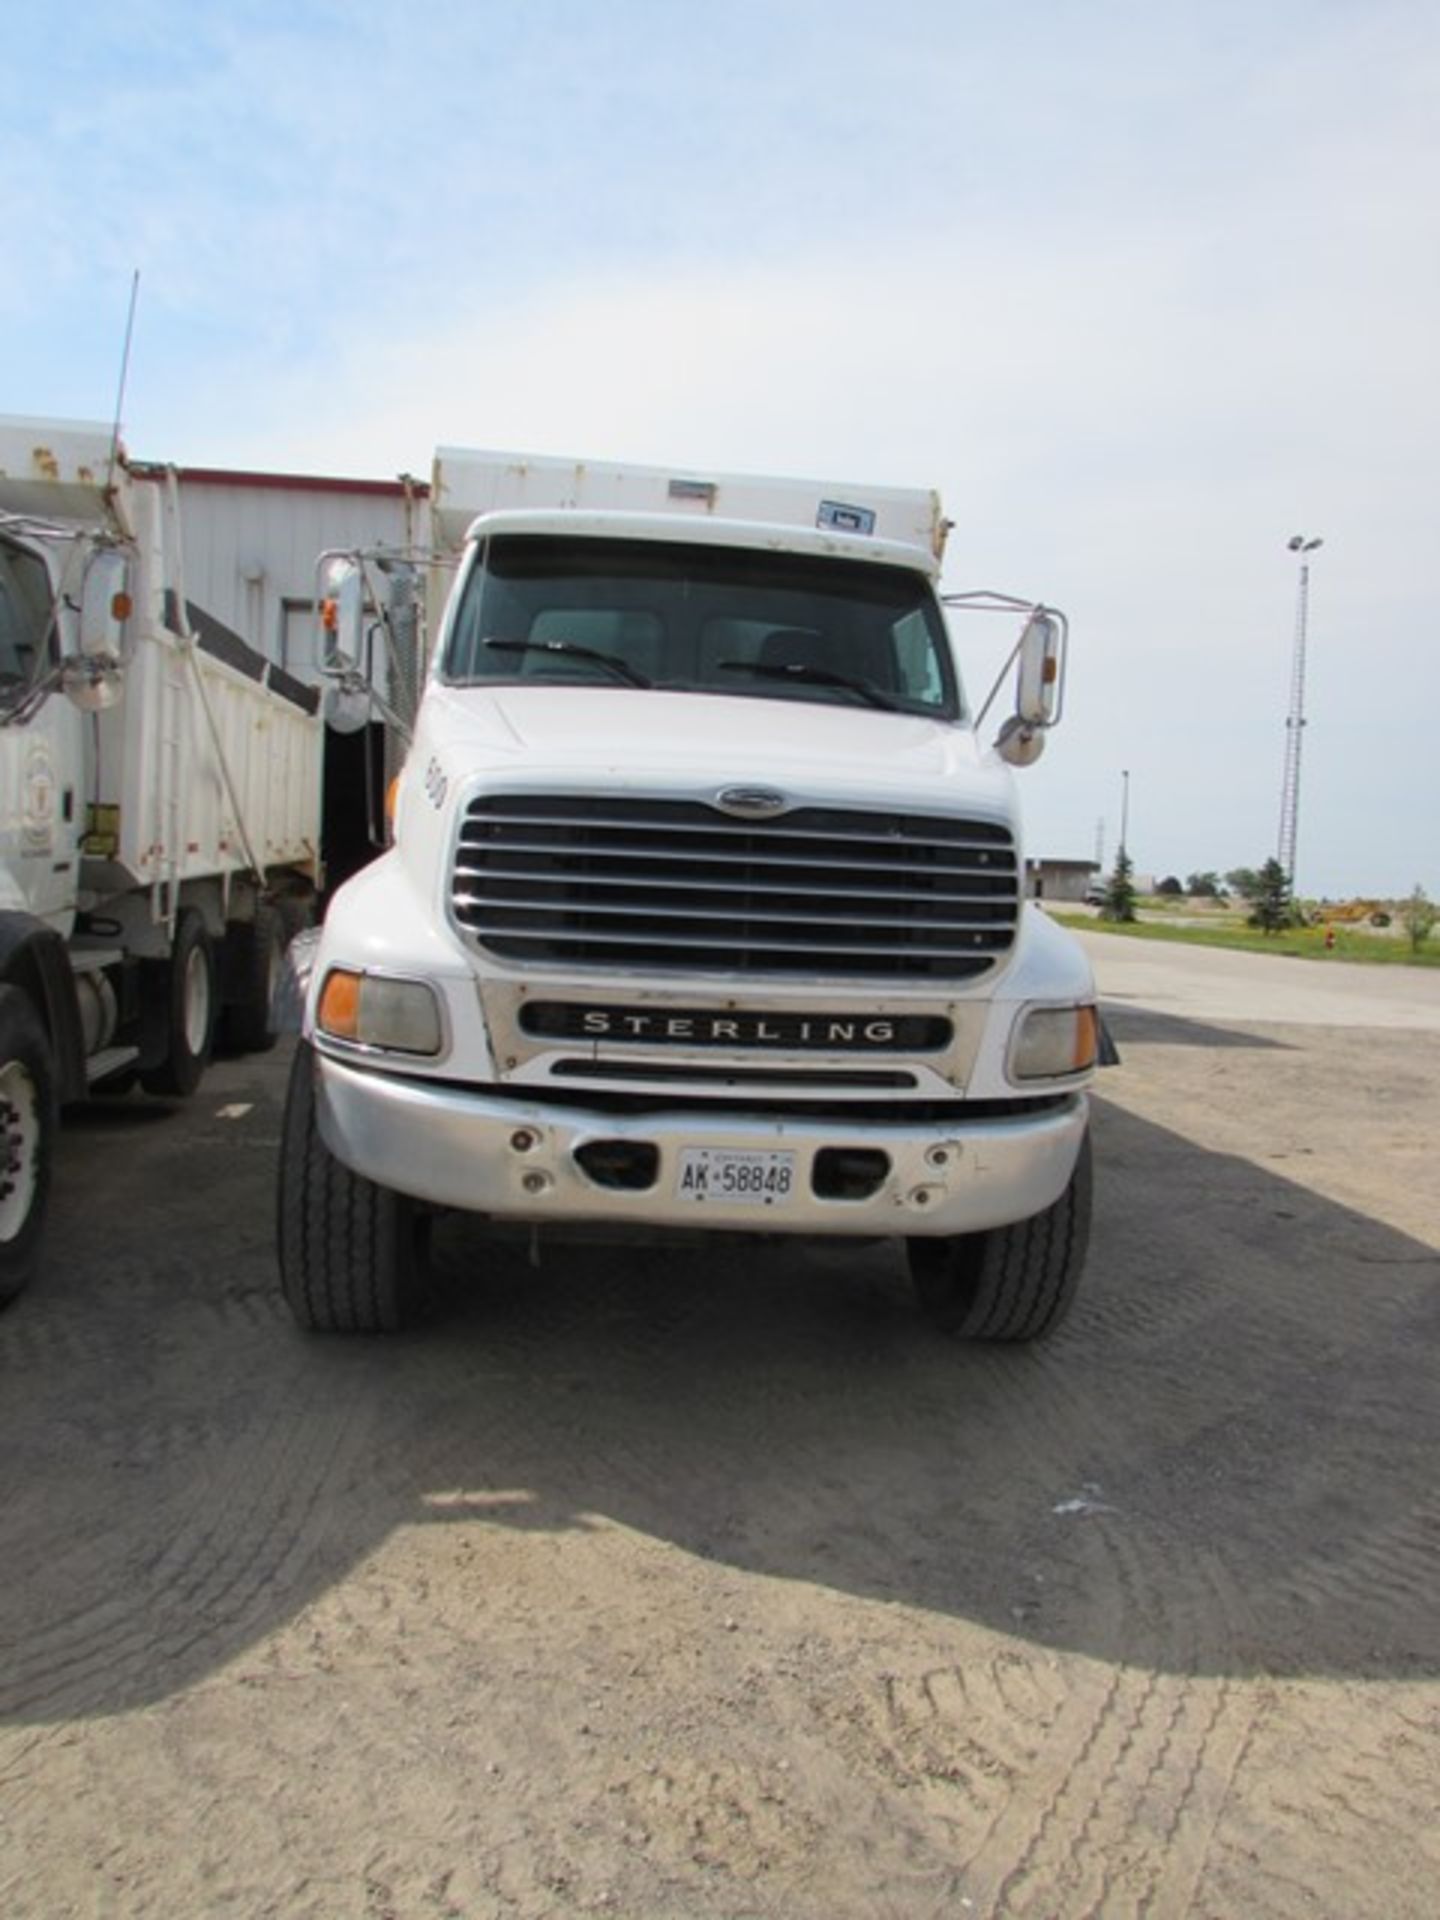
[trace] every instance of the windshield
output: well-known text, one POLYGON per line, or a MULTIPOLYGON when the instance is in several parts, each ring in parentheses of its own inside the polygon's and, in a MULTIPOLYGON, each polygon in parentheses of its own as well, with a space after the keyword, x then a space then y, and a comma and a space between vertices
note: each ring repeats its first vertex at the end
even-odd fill
POLYGON ((505 533, 487 541, 465 586, 441 671, 453 685, 493 682, 600 684, 869 706, 948 719, 958 718, 960 702, 939 608, 928 580, 904 568, 835 558, 666 542, 505 533))

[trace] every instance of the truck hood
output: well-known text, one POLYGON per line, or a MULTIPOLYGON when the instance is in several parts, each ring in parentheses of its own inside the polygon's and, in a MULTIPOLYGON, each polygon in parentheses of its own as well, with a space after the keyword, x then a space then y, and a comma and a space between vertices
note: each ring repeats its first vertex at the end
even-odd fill
POLYGON ((449 689, 436 686, 426 695, 414 755, 422 767, 432 756, 457 784, 478 772, 525 787, 702 793, 726 784, 762 783, 802 797, 949 811, 958 806, 1009 822, 1014 811, 1010 769, 979 749, 969 728, 867 707, 611 687, 518 687, 449 689))

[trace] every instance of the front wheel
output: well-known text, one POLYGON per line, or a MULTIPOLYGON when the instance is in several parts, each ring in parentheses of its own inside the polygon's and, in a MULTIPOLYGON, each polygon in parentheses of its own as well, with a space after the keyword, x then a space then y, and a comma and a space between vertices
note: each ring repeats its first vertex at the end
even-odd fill
POLYGON ((314 1052, 303 1041, 296 1049, 288 1088, 282 1136, 278 1191, 278 1256, 284 1295, 299 1326, 311 1331, 392 1332, 416 1318, 424 1291, 429 1215, 418 1203, 355 1174, 331 1154, 320 1133, 316 1116, 314 1052))
POLYGON ((0 1307, 15 1299, 29 1282, 37 1260, 48 1199, 57 1115, 55 1080, 49 1041, 27 997, 16 987, 0 985, 0 1307))
POLYGON ((907 1242, 909 1265, 922 1312, 942 1331, 962 1339, 1020 1342, 1040 1338, 1054 1330, 1069 1311, 1081 1276, 1088 1248, 1092 1195, 1092 1161, 1087 1131, 1069 1184, 1055 1204, 1031 1218, 972 1235, 935 1239, 913 1238, 907 1242))

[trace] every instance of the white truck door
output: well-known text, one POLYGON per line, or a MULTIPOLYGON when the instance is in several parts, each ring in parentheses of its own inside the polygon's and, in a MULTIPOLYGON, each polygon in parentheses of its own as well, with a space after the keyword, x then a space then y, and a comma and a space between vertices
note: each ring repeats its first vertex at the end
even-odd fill
POLYGON ((57 641, 49 632, 50 574, 43 554, 11 540, 0 540, 0 907, 28 911, 50 922, 65 938, 71 933, 77 896, 79 841, 84 815, 84 717, 56 690, 39 697, 38 705, 24 696, 58 656, 57 641))

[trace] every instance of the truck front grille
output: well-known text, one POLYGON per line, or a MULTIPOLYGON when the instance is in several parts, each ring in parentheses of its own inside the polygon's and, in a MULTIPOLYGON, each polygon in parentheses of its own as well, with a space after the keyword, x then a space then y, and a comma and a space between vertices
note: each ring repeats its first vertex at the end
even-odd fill
POLYGON ((674 971, 888 978, 968 978, 990 968, 1014 943, 1020 893, 1014 844, 1008 828, 984 820, 805 807, 766 821, 738 821, 703 803, 610 797, 488 794, 472 800, 463 821, 454 875, 453 910, 456 922, 484 951, 511 962, 674 971))

